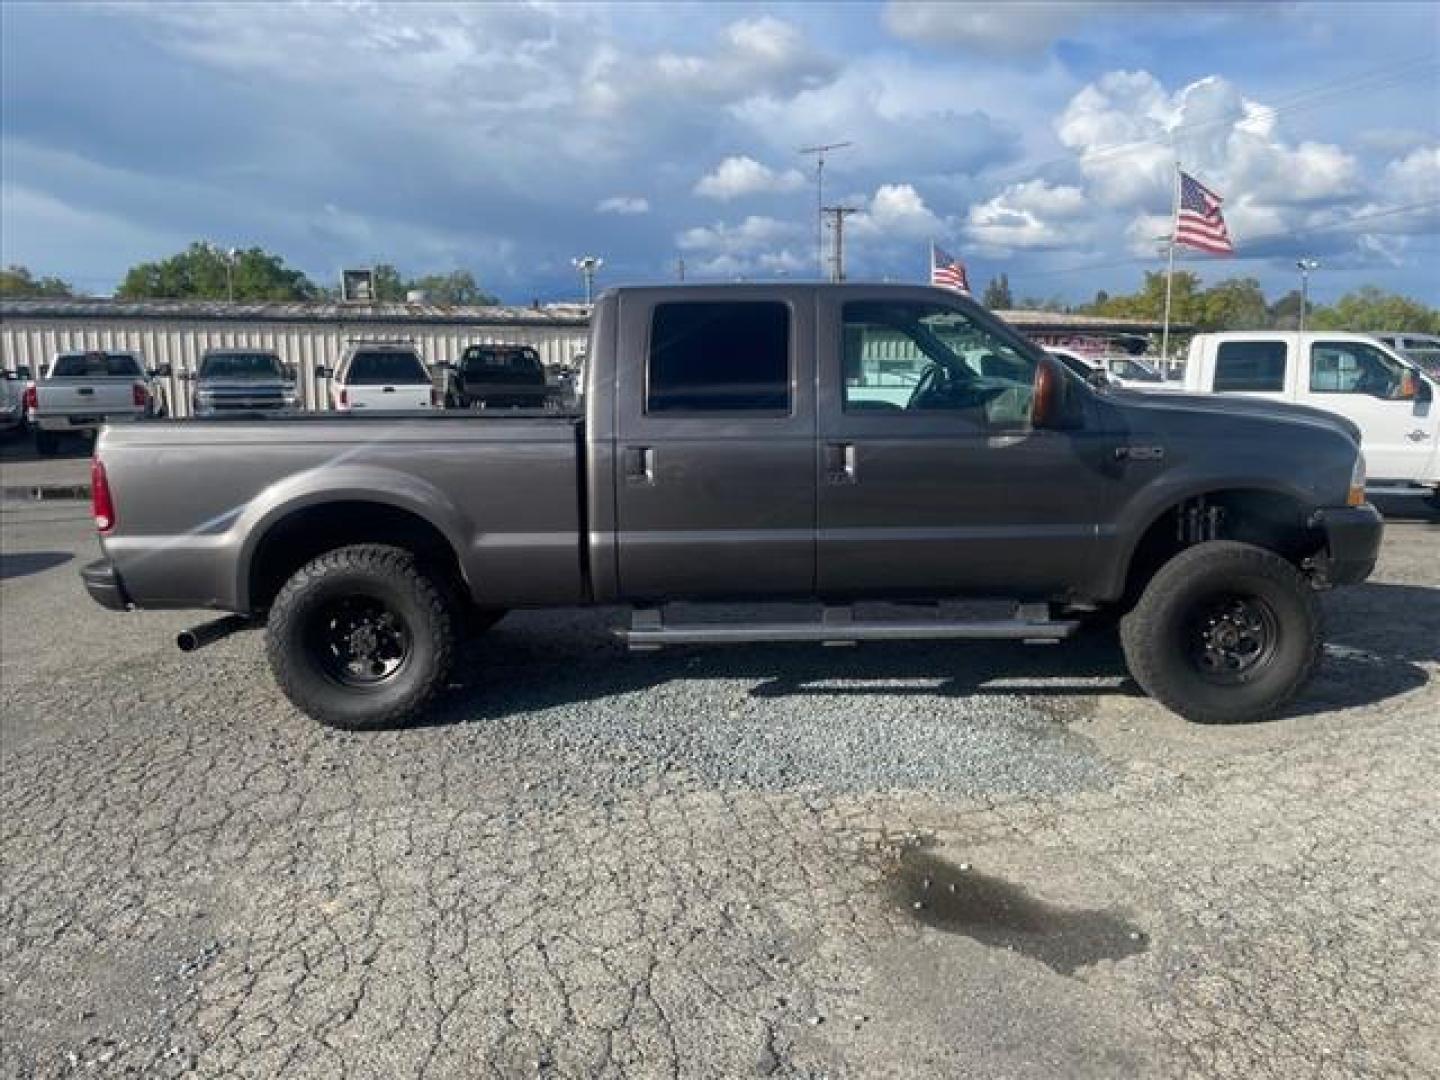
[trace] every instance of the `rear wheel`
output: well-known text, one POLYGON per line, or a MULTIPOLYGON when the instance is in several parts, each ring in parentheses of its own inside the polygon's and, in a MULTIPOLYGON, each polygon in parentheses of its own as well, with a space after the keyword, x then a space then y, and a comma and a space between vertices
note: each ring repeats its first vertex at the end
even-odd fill
POLYGON ((1240 722, 1264 719, 1285 706, 1310 677, 1321 655, 1323 634, 1321 607, 1307 579, 1285 559, 1261 547, 1228 541, 1214 541, 1188 548, 1162 566, 1148 583, 1134 609, 1121 620, 1121 639, 1130 673, 1147 693, 1188 720, 1212 723, 1240 722))
POLYGON ((34 430, 35 447, 38 454, 44 456, 52 456, 59 452, 60 444, 60 436, 36 426, 34 430))
POLYGON ((420 568, 412 552, 386 545, 358 545, 327 552, 306 565, 285 584, 271 607, 267 630, 267 654, 276 680, 287 697, 300 709, 327 726, 361 730, 401 725, 419 715, 446 681, 453 658, 455 636, 453 606, 446 589, 420 568))

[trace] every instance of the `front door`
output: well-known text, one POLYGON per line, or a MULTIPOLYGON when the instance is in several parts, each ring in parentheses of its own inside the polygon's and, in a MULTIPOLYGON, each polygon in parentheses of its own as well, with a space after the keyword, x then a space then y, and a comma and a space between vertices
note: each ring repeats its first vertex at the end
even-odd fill
POLYGON ((1012 336, 963 306, 921 291, 914 299, 847 299, 831 293, 820 307, 820 353, 817 572, 821 592, 828 595, 893 593, 1049 596, 1089 577, 1099 564, 1102 527, 1116 499, 1115 436, 1095 431, 1033 430, 1029 411, 1037 359, 1012 336))
POLYGON ((617 506, 619 589, 628 600, 806 596, 814 590, 815 554, 813 304, 805 290, 787 292, 728 289, 724 299, 657 302, 663 294, 637 290, 622 298, 622 348, 642 353, 643 363, 619 356, 618 431, 614 469, 617 506))
POLYGON ((1423 478, 1436 444, 1437 420, 1431 388, 1404 365, 1373 344, 1349 340, 1328 340, 1318 337, 1310 343, 1309 378, 1298 395, 1299 402, 1337 413, 1359 425, 1369 478, 1376 481, 1403 481, 1423 478))

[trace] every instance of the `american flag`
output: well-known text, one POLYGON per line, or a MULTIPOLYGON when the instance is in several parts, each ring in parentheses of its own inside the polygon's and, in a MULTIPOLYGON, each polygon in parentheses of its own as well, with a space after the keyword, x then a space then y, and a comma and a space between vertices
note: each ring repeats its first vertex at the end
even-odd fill
POLYGON ((1234 249, 1220 209, 1223 200, 1192 177, 1182 171, 1180 175, 1180 201, 1175 225, 1174 242, 1216 254, 1233 254, 1234 249))
POLYGON ((932 285, 948 287, 968 295, 970 291, 967 274, 963 264, 936 246, 931 244, 931 258, 930 281, 932 285))

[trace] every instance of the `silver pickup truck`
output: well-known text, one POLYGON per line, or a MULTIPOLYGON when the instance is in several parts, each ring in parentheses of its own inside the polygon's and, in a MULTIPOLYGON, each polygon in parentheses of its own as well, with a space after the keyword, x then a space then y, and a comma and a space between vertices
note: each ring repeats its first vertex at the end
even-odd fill
POLYGON ((1249 720, 1282 708, 1309 676, 1322 650, 1317 587, 1363 581, 1376 562, 1382 519, 1364 500, 1364 465, 1353 425, 1313 410, 1267 402, 1117 392, 1087 383, 969 300, 943 290, 903 285, 791 285, 635 287, 604 293, 594 310, 581 415, 371 414, 115 426, 102 433, 93 467, 95 515, 104 557, 82 571, 92 597, 109 608, 208 608, 234 613, 182 635, 181 647, 195 647, 248 623, 265 621, 271 670, 294 704, 326 724, 367 729, 413 718, 445 683, 460 632, 482 630, 510 608, 625 603, 634 609, 625 637, 635 647, 751 641, 857 642, 905 638, 1063 640, 1087 618, 1118 616, 1125 656, 1140 686, 1180 714, 1201 721, 1249 720), (953 619, 934 606, 910 618, 872 617, 863 600, 977 597, 1013 600, 1009 618, 953 619), (677 621, 669 602, 811 600, 815 616, 677 621))
POLYGON ((33 430, 37 452, 45 456, 58 452, 61 437, 68 434, 88 435, 97 431, 103 424, 152 416, 162 411, 152 379, 165 371, 147 371, 139 354, 122 351, 63 352, 54 357, 37 382, 31 384, 26 390, 26 413, 33 430))

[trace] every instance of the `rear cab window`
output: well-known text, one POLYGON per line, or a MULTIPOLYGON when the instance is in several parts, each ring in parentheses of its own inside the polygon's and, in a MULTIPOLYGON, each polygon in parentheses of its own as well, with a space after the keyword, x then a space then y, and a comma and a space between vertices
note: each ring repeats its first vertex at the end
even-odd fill
POLYGON ((143 374, 138 359, 132 354, 91 352, 59 355, 56 359, 51 373, 51 377, 139 377, 143 374))
POLYGON ((469 346, 462 355, 461 366, 463 373, 475 378, 484 378, 487 374, 514 375, 519 374, 543 379, 543 371, 538 352, 529 346, 469 346))
POLYGON ((785 303, 773 301, 694 302, 657 303, 652 314, 647 362, 645 404, 646 413, 673 416, 734 413, 788 416, 791 410, 790 308, 785 303))
POLYGON ((353 355, 343 382, 353 386, 370 385, 429 384, 432 380, 415 351, 397 349, 393 350, 370 350, 358 351, 353 355))
POLYGON ((1285 341, 1227 341, 1220 344, 1217 350, 1213 390, 1217 391, 1284 392, 1286 385, 1288 347, 1285 341))

